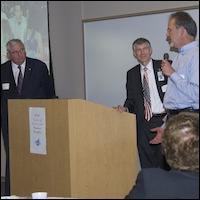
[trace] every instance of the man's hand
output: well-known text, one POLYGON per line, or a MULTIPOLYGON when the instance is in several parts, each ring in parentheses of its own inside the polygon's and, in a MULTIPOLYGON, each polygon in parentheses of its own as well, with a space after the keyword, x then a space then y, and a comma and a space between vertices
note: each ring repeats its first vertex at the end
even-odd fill
POLYGON ((171 65, 170 62, 164 59, 162 62, 161 67, 163 74, 164 74, 169 77, 175 72, 175 71, 171 65))
POLYGON ((163 131, 164 129, 161 127, 157 127, 150 130, 153 132, 157 132, 157 135, 148 143, 153 144, 157 144, 161 143, 163 131))
POLYGON ((119 105, 115 107, 112 107, 122 113, 123 112, 128 112, 128 108, 120 105, 119 105))

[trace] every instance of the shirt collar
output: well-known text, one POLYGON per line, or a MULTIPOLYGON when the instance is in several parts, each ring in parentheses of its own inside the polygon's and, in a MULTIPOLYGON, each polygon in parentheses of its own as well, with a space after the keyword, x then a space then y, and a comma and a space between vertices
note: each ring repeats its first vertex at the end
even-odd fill
POLYGON ((178 49, 180 54, 182 55, 186 54, 189 50, 196 46, 199 46, 199 42, 200 41, 196 40, 192 42, 191 43, 187 44, 182 47, 178 49))
MULTIPOLYGON (((13 68, 17 69, 19 65, 15 64, 17 63, 11 62, 12 64, 12 68, 13 68)), ((26 60, 20 65, 22 69, 25 69, 26 61, 26 60)))
MULTIPOLYGON (((153 69, 153 65, 152 58, 146 66, 149 72, 151 72, 153 69)), ((141 70, 144 71, 144 67, 146 67, 144 65, 140 64, 141 70)))

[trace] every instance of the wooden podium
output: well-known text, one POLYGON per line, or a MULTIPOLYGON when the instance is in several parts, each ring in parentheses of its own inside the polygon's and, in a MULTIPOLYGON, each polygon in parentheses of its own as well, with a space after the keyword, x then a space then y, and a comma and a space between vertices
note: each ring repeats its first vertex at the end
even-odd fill
POLYGON ((11 194, 21 196, 31 196, 31 193, 37 191, 48 191, 48 196, 57 197, 84 198, 118 199, 123 198, 130 190, 135 182, 138 172, 138 158, 136 142, 136 120, 135 115, 127 113, 119 113, 114 109, 81 99, 53 99, 49 100, 8 100, 9 110, 9 131, 10 153, 10 174, 11 194), (46 155, 31 153, 30 148, 29 108, 36 108, 45 108, 46 124, 46 147, 47 153, 46 155))

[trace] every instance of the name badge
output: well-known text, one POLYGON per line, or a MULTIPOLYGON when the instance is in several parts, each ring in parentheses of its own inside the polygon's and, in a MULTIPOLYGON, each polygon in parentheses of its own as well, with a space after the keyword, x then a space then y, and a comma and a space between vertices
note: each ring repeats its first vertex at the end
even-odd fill
POLYGON ((8 83, 3 83, 2 85, 2 89, 5 90, 9 90, 10 86, 10 84, 8 83))
POLYGON ((161 70, 157 72, 158 80, 159 81, 164 81, 164 76, 161 70))
POLYGON ((165 93, 167 88, 167 83, 165 86, 164 84, 161 88, 163 93, 165 93))

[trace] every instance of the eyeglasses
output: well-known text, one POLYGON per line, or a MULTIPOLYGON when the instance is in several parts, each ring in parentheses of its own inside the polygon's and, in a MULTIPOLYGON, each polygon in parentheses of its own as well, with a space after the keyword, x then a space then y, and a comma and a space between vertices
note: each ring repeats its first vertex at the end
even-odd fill
POLYGON ((23 47, 21 50, 17 51, 9 52, 15 56, 21 54, 22 54, 26 51, 25 50, 23 47))
POLYGON ((175 27, 176 30, 180 28, 180 26, 176 25, 175 26, 171 28, 167 28, 167 32, 169 33, 173 31, 174 27, 175 27))
POLYGON ((169 28, 167 30, 168 34, 169 33, 173 30, 169 28))

